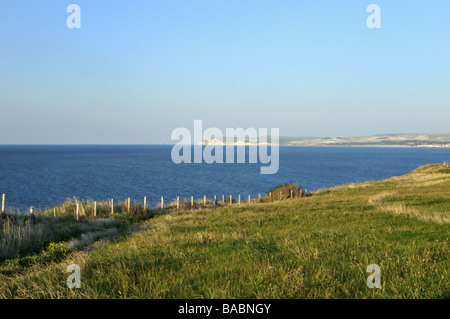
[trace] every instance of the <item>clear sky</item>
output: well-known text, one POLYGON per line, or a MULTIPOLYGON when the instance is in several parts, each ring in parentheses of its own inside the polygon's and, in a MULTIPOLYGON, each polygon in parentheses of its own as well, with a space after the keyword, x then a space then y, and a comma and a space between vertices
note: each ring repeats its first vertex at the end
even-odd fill
POLYGON ((233 128, 237 127, 279 128, 282 136, 357 136, 381 133, 450 132, 450 1, 318 0, 314 1, 286 0, 181 0, 110 1, 98 0, 46 1, 2 0, 0 4, 0 143, 87 144, 96 143, 135 144, 169 143, 172 130, 178 127, 192 128, 194 119, 202 119, 204 127, 233 128), (370 29, 366 26, 367 6, 372 3, 381 6, 381 29, 370 29), (73 2, 81 7, 81 29, 68 29, 66 7, 73 2))

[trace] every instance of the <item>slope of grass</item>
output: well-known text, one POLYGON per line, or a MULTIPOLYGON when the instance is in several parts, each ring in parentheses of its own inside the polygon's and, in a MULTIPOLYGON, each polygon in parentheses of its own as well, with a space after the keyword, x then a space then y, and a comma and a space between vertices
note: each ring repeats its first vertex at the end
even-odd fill
POLYGON ((76 250, 58 259, 37 260, 15 272, 0 272, 0 297, 7 298, 449 298, 450 166, 428 165, 404 176, 396 177, 383 181, 349 185, 319 191, 308 197, 211 209, 176 211, 143 222, 138 230, 113 241, 98 241, 83 250, 76 250), (72 290, 66 287, 66 267, 72 263, 81 266, 81 288, 72 290), (367 274, 366 267, 375 263, 381 267, 381 289, 369 289, 366 284, 367 274))

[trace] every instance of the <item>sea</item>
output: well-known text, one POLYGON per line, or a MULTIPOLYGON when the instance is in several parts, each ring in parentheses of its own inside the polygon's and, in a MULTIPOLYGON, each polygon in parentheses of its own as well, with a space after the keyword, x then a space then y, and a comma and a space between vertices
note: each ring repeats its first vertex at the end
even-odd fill
POLYGON ((425 164, 450 162, 450 148, 340 147, 279 147, 279 168, 276 174, 262 175, 260 168, 267 165, 260 163, 197 163, 173 163, 171 155, 173 145, 0 145, 0 194, 6 194, 6 208, 24 211, 31 206, 42 209, 59 204, 69 198, 77 197, 82 200, 104 201, 113 198, 120 201, 130 197, 133 202, 142 202, 145 195, 150 206, 157 205, 162 195, 168 203, 178 196, 182 199, 194 196, 197 200, 205 195, 209 198, 233 195, 234 199, 240 194, 243 199, 263 195, 277 185, 292 182, 310 191, 344 184, 368 181, 376 181, 405 174, 425 164))

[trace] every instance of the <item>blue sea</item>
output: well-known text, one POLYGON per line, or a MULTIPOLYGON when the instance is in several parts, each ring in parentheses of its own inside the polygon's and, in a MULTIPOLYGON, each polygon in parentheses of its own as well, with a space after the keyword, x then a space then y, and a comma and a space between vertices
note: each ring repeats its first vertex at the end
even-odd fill
POLYGON ((245 199, 249 194, 253 197, 265 193, 274 186, 288 182, 293 182, 311 191, 341 184, 368 181, 374 181, 405 174, 424 164, 450 162, 450 149, 438 148, 382 148, 338 147, 281 147, 279 169, 277 173, 272 175, 260 175, 261 164, 176 164, 171 161, 171 145, 51 145, 1 145, 0 150, 0 193, 6 193, 7 207, 23 210, 30 206, 45 208, 61 203, 67 198, 75 196, 82 199, 107 200, 111 198, 124 201, 129 196, 135 201, 142 201, 145 195, 153 207, 163 195, 169 202, 177 196, 201 198, 204 194, 210 198, 217 194, 220 199, 222 194, 235 197, 240 193, 245 199))

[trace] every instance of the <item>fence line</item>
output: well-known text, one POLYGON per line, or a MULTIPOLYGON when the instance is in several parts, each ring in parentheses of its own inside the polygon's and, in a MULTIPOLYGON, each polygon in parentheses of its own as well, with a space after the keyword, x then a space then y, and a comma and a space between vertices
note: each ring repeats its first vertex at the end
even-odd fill
MULTIPOLYGON (((161 196, 160 206, 155 208, 160 210, 169 209, 175 207, 177 211, 181 209, 180 200, 179 196, 176 197, 176 204, 170 204, 167 206, 164 205, 164 197, 161 196)), ((198 208, 213 207, 220 207, 217 201, 217 195, 214 195, 214 199, 212 203, 208 204, 207 197, 205 194, 202 200, 203 205, 199 204, 198 208)), ((75 197, 75 217, 78 222, 81 216, 80 204, 75 197)), ((6 213, 6 194, 2 194, 2 209, 1 211, 2 215, 6 213)), ((131 211, 131 197, 127 197, 125 203, 126 207, 126 211, 129 215, 131 211)), ((115 212, 114 198, 110 198, 110 215, 113 216, 115 212)), ((94 217, 97 217, 98 208, 97 201, 94 201, 92 211, 94 217)), ((147 196, 145 196, 143 200, 144 204, 144 211, 151 210, 148 206, 147 196)), ((194 196, 191 196, 190 208, 192 209, 196 207, 194 196)), ((30 218, 35 218, 34 207, 30 206, 30 218)), ((253 200, 253 203, 261 202, 262 198, 260 193, 258 193, 258 197, 253 200)), ((240 205, 244 202, 241 199, 241 194, 238 194, 238 200, 234 202, 240 205)), ((233 205, 233 194, 229 194, 229 205, 233 205)), ((53 217, 57 218, 57 206, 53 208, 53 217)), ((226 205, 224 193, 222 195, 222 206, 226 205)), ((247 203, 251 205, 252 201, 251 196, 249 193, 247 203)), ((272 199, 272 194, 270 191, 267 195, 270 202, 272 199)), ((294 194, 293 190, 290 190, 290 198, 294 198, 294 194)), ((279 192, 279 200, 283 200, 282 191, 279 192)), ((186 197, 184 203, 184 209, 188 209, 186 197)), ((83 212, 86 213, 85 204, 83 204, 83 212)), ((300 194, 300 197, 303 197, 307 191, 300 194)), ((118 202, 118 205, 123 205, 124 202, 118 202)), ((119 212, 123 212, 123 206, 122 207, 119 212)), ((103 201, 103 207, 105 205, 103 201)))

